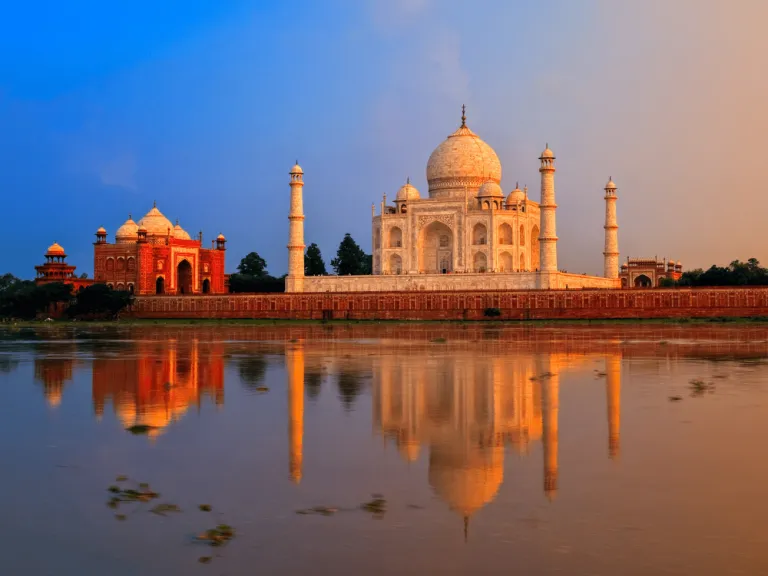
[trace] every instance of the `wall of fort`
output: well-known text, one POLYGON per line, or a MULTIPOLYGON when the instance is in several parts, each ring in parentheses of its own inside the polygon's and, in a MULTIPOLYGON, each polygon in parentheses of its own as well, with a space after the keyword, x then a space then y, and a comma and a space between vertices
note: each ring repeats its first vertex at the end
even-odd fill
POLYGON ((493 290, 459 292, 431 291, 212 295, 202 296, 138 296, 128 314, 138 318, 320 319, 359 320, 470 320, 629 319, 733 317, 768 316, 768 287, 742 288, 644 289, 618 290, 541 290, 519 291, 493 290), (486 309, 497 308, 501 314, 496 317, 486 317, 486 309))
MULTIPOLYGON (((304 278, 304 292, 332 293, 425 291, 458 292, 484 290, 528 290, 541 286, 539 275, 535 272, 517 272, 508 274, 500 273, 411 274, 348 276, 313 276, 304 278)), ((566 289, 595 288, 618 288, 619 280, 559 272, 546 275, 549 288, 566 289)))

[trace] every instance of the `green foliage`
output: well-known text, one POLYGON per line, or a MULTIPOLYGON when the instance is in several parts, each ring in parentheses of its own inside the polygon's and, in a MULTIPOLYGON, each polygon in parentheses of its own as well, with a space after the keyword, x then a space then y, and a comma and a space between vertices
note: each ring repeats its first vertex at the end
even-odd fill
POLYGON ((38 285, 31 281, 20 280, 5 274, 2 278, 2 289, 0 289, 0 317, 8 318, 29 319, 35 318, 37 314, 46 312, 52 304, 69 301, 72 297, 71 292, 71 285, 60 283, 53 283, 38 285))
POLYGON ((337 251, 337 256, 331 262, 331 266, 338 275, 363 275, 372 273, 372 256, 365 253, 354 240, 349 233, 346 233, 337 251))
POLYGON ((92 284, 77 293, 75 303, 69 308, 67 312, 70 317, 100 317, 115 318, 126 307, 132 302, 132 296, 129 292, 120 290, 114 290, 105 284, 92 284))
POLYGON ((243 258, 237 268, 238 272, 242 275, 258 277, 264 277, 268 275, 266 261, 255 252, 251 252, 243 258))
POLYGON ((759 261, 753 257, 745 262, 734 260, 728 267, 711 266, 708 270, 696 269, 684 272, 676 285, 683 286, 733 286, 756 285, 768 285, 768 269, 761 267, 759 261))
POLYGON ((319 247, 314 242, 308 246, 304 258, 305 276, 318 276, 327 275, 326 266, 323 260, 319 247))
POLYGON ((0 294, 2 294, 6 289, 11 288, 15 284, 22 281, 10 273, 6 273, 0 277, 0 294))
POLYGON ((261 276, 256 276, 241 274, 232 274, 229 278, 229 289, 230 293, 272 293, 285 291, 285 281, 284 277, 276 278, 267 275, 261 276))
POLYGON ((239 273, 229 275, 229 293, 272 293, 285 291, 285 284, 284 277, 278 278, 274 278, 268 274, 266 261, 255 252, 251 252, 243 258, 237 268, 239 273))
POLYGON ((674 279, 670 278, 661 278, 660 281, 659 286, 663 288, 673 287, 677 285, 677 283, 674 279))
POLYGON ((84 272, 80 274, 79 278, 82 279, 88 279, 88 277, 89 277, 87 272, 84 272))

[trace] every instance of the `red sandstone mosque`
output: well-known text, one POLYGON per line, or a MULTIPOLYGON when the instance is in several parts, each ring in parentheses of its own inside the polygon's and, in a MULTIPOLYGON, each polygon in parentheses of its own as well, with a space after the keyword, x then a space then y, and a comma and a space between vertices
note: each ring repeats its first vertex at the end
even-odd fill
POLYGON ((116 290, 126 290, 138 295, 159 294, 220 294, 228 292, 225 281, 225 254, 226 238, 221 234, 213 241, 210 249, 203 248, 202 231, 193 239, 177 222, 175 226, 162 214, 156 205, 137 223, 130 217, 116 230, 114 243, 107 242, 107 231, 102 227, 97 230, 94 248, 94 282, 105 283, 116 290))

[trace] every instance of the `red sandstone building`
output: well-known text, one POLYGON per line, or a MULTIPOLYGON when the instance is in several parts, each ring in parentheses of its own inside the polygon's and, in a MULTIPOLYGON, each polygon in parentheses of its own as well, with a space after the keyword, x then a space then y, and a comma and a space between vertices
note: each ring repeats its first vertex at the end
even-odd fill
POLYGON ((224 270, 226 238, 220 233, 209 250, 202 247, 202 231, 194 240, 178 223, 174 226, 155 206, 137 223, 130 218, 116 231, 114 243, 107 243, 107 231, 102 227, 97 230, 94 248, 94 278, 96 282, 105 283, 116 290, 127 290, 138 295, 159 294, 221 294, 227 292, 224 270))
POLYGON ((66 261, 66 254, 64 248, 57 243, 53 243, 48 249, 45 254, 45 264, 39 266, 35 266, 36 272, 35 282, 39 285, 51 283, 62 283, 72 285, 74 291, 80 290, 94 282, 92 279, 78 278, 74 272, 76 267, 68 264, 66 261))
POLYGON ((622 264, 620 274, 622 288, 641 288, 660 287, 662 279, 668 278, 674 280, 678 280, 682 275, 682 264, 673 260, 668 261, 655 258, 628 258, 626 263, 622 264))

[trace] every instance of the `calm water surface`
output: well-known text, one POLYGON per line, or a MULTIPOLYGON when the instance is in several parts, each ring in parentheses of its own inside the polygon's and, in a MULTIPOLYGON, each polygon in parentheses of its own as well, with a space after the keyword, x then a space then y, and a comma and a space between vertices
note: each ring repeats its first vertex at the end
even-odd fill
POLYGON ((768 436, 768 327, 761 325, 464 326, 387 324, 354 326, 57 328, 0 330, 0 495, 0 573, 12 575, 327 574, 768 574, 768 461, 763 444, 768 436), (145 481, 162 496, 151 503, 110 509, 108 489, 121 474, 130 478, 123 486, 145 481), (194 536, 221 522, 234 526, 236 538, 219 549, 194 542, 194 536), (183 511, 162 516, 148 511, 159 502, 177 504, 183 511), (381 515, 359 508, 376 496, 385 500, 381 515), (339 509, 332 515, 296 513, 317 506, 339 509))

